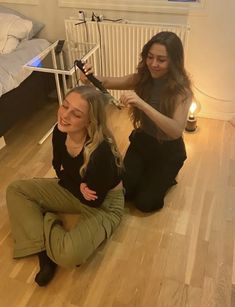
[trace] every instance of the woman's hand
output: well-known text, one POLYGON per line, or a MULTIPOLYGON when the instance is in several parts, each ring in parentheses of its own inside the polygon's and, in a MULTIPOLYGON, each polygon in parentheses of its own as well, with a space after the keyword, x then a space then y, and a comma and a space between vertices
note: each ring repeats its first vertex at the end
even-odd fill
POLYGON ((140 98, 135 92, 131 91, 130 91, 126 93, 122 95, 121 94, 120 101, 123 105, 127 107, 129 106, 138 107, 136 108, 142 109, 146 103, 143 99, 140 98))
POLYGON ((84 198, 89 201, 96 200, 98 198, 95 191, 92 190, 88 188, 87 184, 85 183, 81 183, 80 186, 80 190, 84 198))
POLYGON ((89 63, 84 63, 83 70, 84 68, 85 74, 82 72, 80 72, 80 79, 83 84, 89 84, 90 82, 86 76, 87 75, 92 74, 94 73, 93 66, 89 63))

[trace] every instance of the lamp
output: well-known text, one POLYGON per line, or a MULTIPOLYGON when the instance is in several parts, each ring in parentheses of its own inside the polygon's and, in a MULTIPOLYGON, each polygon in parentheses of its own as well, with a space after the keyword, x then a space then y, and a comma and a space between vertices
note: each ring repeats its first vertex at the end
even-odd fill
POLYGON ((194 132, 196 130, 197 126, 197 121, 195 117, 195 113, 198 107, 196 102, 194 100, 191 105, 189 110, 189 114, 186 125, 185 130, 188 132, 194 132))

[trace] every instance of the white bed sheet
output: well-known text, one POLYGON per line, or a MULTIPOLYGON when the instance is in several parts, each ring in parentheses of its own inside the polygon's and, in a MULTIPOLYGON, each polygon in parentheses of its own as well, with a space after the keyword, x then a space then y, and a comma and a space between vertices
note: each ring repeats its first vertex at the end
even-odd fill
POLYGON ((4 54, 0 55, 0 98, 4 94, 13 89, 19 86, 21 82, 25 80, 32 72, 22 67, 25 64, 39 53, 49 46, 51 44, 47 40, 41 39, 35 38, 37 39, 26 40, 22 41, 17 47, 14 51, 8 54, 4 54))

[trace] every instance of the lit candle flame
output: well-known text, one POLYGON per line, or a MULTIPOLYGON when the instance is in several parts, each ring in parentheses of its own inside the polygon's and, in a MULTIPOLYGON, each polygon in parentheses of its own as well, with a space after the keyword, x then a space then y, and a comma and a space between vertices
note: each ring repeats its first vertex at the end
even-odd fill
POLYGON ((190 119, 194 119, 194 113, 197 107, 197 106, 196 102, 192 102, 192 103, 189 110, 190 113, 189 116, 190 119))

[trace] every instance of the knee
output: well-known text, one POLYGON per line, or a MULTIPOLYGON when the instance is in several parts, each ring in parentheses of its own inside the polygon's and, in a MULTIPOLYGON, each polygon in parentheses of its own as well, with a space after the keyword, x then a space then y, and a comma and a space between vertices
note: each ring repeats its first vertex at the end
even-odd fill
POLYGON ((12 182, 7 186, 6 193, 7 194, 8 194, 17 189, 18 189, 19 184, 20 180, 17 180, 12 182))
POLYGON ((18 179, 20 180, 16 180, 12 182, 8 185, 6 190, 6 194, 10 194, 23 189, 24 185, 27 181, 28 180, 24 180, 18 179))
POLYGON ((60 266, 62 267, 69 268, 73 268, 81 264, 82 262, 73 250, 67 250, 66 252, 59 254, 53 259, 52 260, 60 266))
POLYGON ((16 180, 18 181, 14 181, 8 185, 6 191, 6 195, 7 205, 11 204, 9 202, 12 196, 18 192, 19 190, 20 185, 22 181, 20 180, 16 180))
POLYGON ((86 253, 86 249, 84 248, 83 250, 81 242, 77 245, 77 242, 74 242, 74 240, 71 240, 69 232, 66 232, 57 242, 57 246, 52 247, 54 246, 49 247, 48 254, 54 262, 58 264, 59 266, 67 268, 73 268, 85 262, 89 255, 89 254, 86 253))
POLYGON ((159 210, 163 208, 164 204, 164 198, 157 198, 153 199, 143 198, 137 198, 134 203, 137 209, 138 209, 143 212, 148 213, 146 212, 151 212, 159 210))
POLYGON ((123 180, 123 184, 125 191, 125 199, 126 201, 133 200, 134 196, 135 196, 136 192, 138 189, 138 184, 139 180, 138 176, 130 176, 126 173, 124 173, 123 180))
MULTIPOLYGON (((74 244, 65 239, 66 240, 61 239, 61 242, 57 242, 57 247, 53 247, 51 246, 48 251, 48 254, 54 262, 58 264, 59 266, 67 268, 74 268, 75 266, 79 265, 83 262, 84 262, 81 256, 81 253, 77 247, 76 244, 74 244)), ((65 237, 69 234, 67 233, 66 232, 65 237)))

